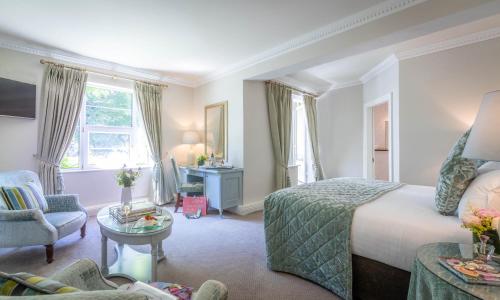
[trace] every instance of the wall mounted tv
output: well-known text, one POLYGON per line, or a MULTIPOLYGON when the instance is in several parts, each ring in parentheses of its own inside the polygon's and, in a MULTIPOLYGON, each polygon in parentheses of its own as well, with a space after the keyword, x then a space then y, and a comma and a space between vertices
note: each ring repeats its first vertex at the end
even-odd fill
POLYGON ((21 82, 2 78, 0 78, 0 116, 7 116, 29 118, 35 119, 36 107, 36 85, 21 82))

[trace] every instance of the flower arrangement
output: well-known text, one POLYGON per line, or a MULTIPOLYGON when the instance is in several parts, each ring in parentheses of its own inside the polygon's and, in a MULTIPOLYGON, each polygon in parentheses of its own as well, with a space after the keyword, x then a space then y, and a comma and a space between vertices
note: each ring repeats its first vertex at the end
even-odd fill
POLYGON ((124 165, 121 170, 117 173, 116 177, 118 185, 124 187, 131 187, 134 183, 136 179, 140 176, 140 168, 136 171, 130 168, 128 170, 125 165, 124 165))
POLYGON ((500 243, 498 231, 498 223, 500 219, 500 211, 490 208, 484 208, 480 209, 472 209, 472 214, 464 219, 462 227, 469 229, 473 234, 473 238, 475 242, 485 240, 487 241, 495 247, 495 252, 500 254, 500 243))
POLYGON ((204 162, 209 158, 205 155, 201 155, 197 157, 197 162, 198 166, 202 166, 206 163, 204 162))

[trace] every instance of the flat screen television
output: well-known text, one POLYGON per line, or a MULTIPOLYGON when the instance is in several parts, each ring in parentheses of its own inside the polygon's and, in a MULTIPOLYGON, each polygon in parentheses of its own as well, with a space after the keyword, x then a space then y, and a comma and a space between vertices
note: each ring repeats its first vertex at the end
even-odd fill
POLYGON ((2 78, 0 78, 0 116, 6 116, 28 118, 35 119, 36 109, 36 85, 21 82, 2 78))

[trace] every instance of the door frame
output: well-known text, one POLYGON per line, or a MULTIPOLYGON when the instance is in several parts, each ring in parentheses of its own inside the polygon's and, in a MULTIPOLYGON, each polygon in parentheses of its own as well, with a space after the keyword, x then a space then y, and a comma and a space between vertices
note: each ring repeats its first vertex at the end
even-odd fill
POLYGON ((391 92, 364 104, 363 115, 363 158, 363 176, 367 179, 374 179, 373 156, 374 151, 373 146, 373 107, 381 104, 388 103, 388 118, 389 122, 388 131, 388 159, 389 181, 394 181, 394 146, 394 139, 393 134, 395 126, 393 114, 393 93, 391 92))

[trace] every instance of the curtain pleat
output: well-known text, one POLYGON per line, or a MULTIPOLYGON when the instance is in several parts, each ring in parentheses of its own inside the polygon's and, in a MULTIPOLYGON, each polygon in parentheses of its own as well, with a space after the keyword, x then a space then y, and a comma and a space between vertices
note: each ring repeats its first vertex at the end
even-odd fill
POLYGON ((144 125, 154 164, 152 170, 153 192, 154 193, 153 200, 154 203, 160 205, 165 204, 170 202, 172 198, 167 194, 167 178, 165 174, 162 158, 161 123, 162 99, 162 91, 160 86, 139 82, 135 82, 135 91, 138 104, 143 119, 144 125))
POLYGON ((319 151, 319 143, 317 131, 317 99, 309 95, 304 95, 304 101, 307 119, 308 129, 311 145, 313 155, 314 163, 315 177, 316 181, 324 179, 324 175, 322 167, 320 160, 319 151))
POLYGON ((50 64, 46 68, 43 89, 43 95, 41 103, 40 116, 40 128, 38 136, 38 143, 37 158, 39 161, 39 175, 45 194, 61 194, 64 190, 64 184, 62 176, 60 172, 60 163, 70 143, 77 125, 83 101, 83 95, 87 79, 87 75, 86 71, 67 68, 66 67, 50 64))
POLYGON ((292 107, 291 90, 283 85, 271 82, 266 82, 266 92, 268 107, 268 114, 275 161, 275 185, 276 189, 281 189, 290 186, 290 180, 288 172, 288 164, 290 152, 290 142, 292 107))

